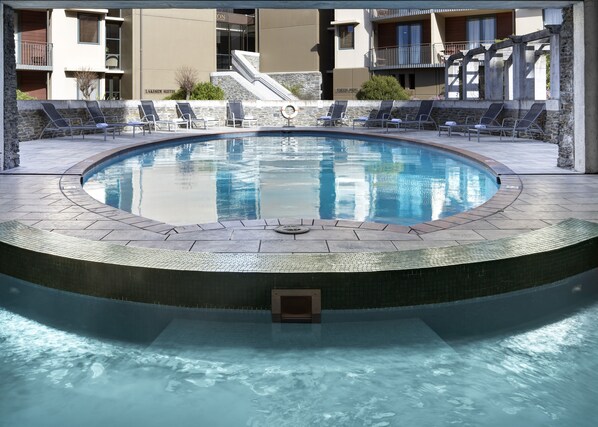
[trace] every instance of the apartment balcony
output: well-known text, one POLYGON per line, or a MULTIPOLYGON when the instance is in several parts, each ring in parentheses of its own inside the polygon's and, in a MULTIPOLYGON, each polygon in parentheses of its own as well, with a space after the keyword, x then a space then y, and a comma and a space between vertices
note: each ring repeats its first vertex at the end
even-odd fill
POLYGON ((444 43, 424 44, 378 48, 371 49, 369 53, 369 68, 372 70, 397 69, 406 68, 427 68, 444 67, 446 58, 455 53, 472 49, 484 44, 491 44, 495 41, 481 41, 479 42, 458 42, 444 43))
POLYGON ((52 43, 26 42, 17 43, 16 62, 16 66, 17 70, 29 70, 52 71, 52 55, 53 47, 52 43))
POLYGON ((106 61, 105 63, 106 69, 114 71, 121 70, 120 55, 120 54, 107 53, 106 56, 106 61))
POLYGON ((378 21, 403 17, 412 16, 425 15, 433 13, 453 12, 457 11, 468 10, 466 9, 370 9, 369 11, 370 21, 378 21))

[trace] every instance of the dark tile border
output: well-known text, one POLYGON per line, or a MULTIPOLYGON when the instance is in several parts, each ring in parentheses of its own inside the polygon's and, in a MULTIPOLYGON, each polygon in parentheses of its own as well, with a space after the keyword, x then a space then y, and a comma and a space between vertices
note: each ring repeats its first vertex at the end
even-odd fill
POLYGON ((270 309, 272 289, 322 289, 322 309, 357 309, 410 306, 454 301, 499 294, 550 284, 598 267, 598 224, 581 220, 570 219, 556 225, 513 237, 461 246, 386 253, 320 254, 269 255, 265 254, 225 254, 167 251, 118 246, 102 242, 87 241, 29 227, 15 221, 0 223, 0 273, 43 286, 100 297, 150 303, 192 307, 246 309, 270 309))

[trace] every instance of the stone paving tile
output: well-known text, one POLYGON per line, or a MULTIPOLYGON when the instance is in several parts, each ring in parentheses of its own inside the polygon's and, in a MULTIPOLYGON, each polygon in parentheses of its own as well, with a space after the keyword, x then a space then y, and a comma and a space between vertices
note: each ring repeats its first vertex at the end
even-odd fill
POLYGON ((243 220, 241 221, 244 226, 246 227, 250 227, 265 226, 267 225, 266 221, 261 219, 255 219, 251 220, 243 220))
POLYGON ((403 233, 399 233, 390 231, 368 230, 357 229, 355 232, 360 241, 379 240, 420 240, 420 236, 416 234, 403 233))
POLYGON ((118 230, 138 230, 138 228, 132 225, 117 221, 112 221, 104 219, 96 221, 90 225, 87 229, 118 230))
POLYGON ((244 226, 242 222, 240 221, 220 221, 221 225, 228 228, 243 228, 244 226))
POLYGON ((275 219, 265 219, 267 226, 279 226, 280 224, 278 219, 277 218, 275 219))
POLYGON ((393 243, 399 251, 413 250, 430 248, 435 247, 442 247, 457 246, 459 242, 446 240, 438 241, 421 241, 393 241, 393 243))
POLYGON ((193 225, 181 226, 176 226, 173 231, 175 233, 181 233, 195 231, 199 231, 201 230, 200 226, 196 224, 191 224, 193 225))
POLYGON ((259 251, 260 241, 253 241, 248 240, 244 241, 197 241, 190 250, 193 252, 207 252, 226 253, 230 252, 247 253, 256 253, 259 251))
POLYGON ((357 236, 352 229, 325 229, 320 230, 316 229, 313 229, 307 233, 295 235, 295 239, 303 241, 304 240, 358 240, 357 236))
POLYGON ((497 227, 491 224, 485 220, 479 220, 477 221, 472 221, 464 224, 456 225, 450 229, 452 230, 476 230, 497 229, 497 227))
POLYGON ((90 226, 94 222, 90 221, 61 221, 41 220, 35 224, 35 228, 47 230, 80 230, 85 229, 90 226))
POLYGON ((532 220, 508 220, 490 219, 487 221, 496 226, 496 227, 500 229, 512 229, 531 230, 538 229, 546 227, 549 224, 540 220, 530 219, 532 220))
POLYGON ((490 240, 494 240, 506 237, 509 237, 521 234, 521 230, 517 229, 501 230, 496 229, 494 230, 477 230, 477 233, 481 235, 485 239, 490 240))
POLYGON ((76 217, 77 220, 96 220, 101 221, 107 219, 103 216, 92 212, 85 212, 78 214, 76 217))
POLYGON ((321 240, 311 241, 307 240, 303 241, 293 240, 267 240, 261 242, 260 253, 325 253, 329 252, 327 242, 321 240))
POLYGON ((87 229, 81 230, 68 230, 62 229, 64 230, 57 230, 53 231, 53 232, 78 238, 89 240, 100 241, 111 231, 107 230, 91 230, 87 229))
POLYGON ((11 211, 18 212, 28 212, 57 213, 61 212, 68 213, 75 211, 77 213, 75 208, 69 208, 65 210, 64 206, 39 205, 21 205, 13 208, 11 211))
POLYGON ((165 240, 167 236, 143 230, 112 230, 102 241, 119 241, 150 240, 165 240))
POLYGON ((253 230, 235 229, 232 235, 231 240, 236 240, 294 240, 294 236, 289 234, 284 234, 278 233, 272 230, 253 230))
POLYGON ((480 240, 484 240, 484 238, 474 230, 454 230, 450 229, 448 230, 443 230, 430 233, 422 234, 420 235, 421 239, 425 241, 434 240, 456 240, 467 241, 472 240, 476 241, 480 240))
POLYGON ((25 225, 32 226, 32 227, 40 221, 34 220, 19 220, 19 222, 25 225))
POLYGON ((435 221, 426 222, 423 224, 431 225, 435 227, 442 228, 451 228, 455 226, 455 224, 451 222, 442 220, 433 220, 435 221))
POLYGON ((80 214, 74 213, 64 213, 60 212, 56 213, 38 212, 30 212, 22 215, 21 217, 22 219, 43 220, 57 221, 80 220, 85 220, 85 218, 79 218, 80 214))
POLYGON ((217 222, 213 223, 206 223, 198 224, 201 229, 206 230, 208 230, 221 229, 225 227, 221 224, 217 222))
MULTIPOLYGON (((4 212, 0 211, 0 222, 15 220, 19 219, 21 221, 21 217, 25 214, 22 212, 4 212)), ((30 221, 34 223, 38 221, 39 220, 32 220, 30 221)), ((28 220, 24 220, 20 222, 27 221, 28 220)))
POLYGON ((393 245, 391 241, 328 241, 328 246, 331 252, 336 253, 359 252, 392 252, 398 249, 393 245))
POLYGON ((384 230, 388 225, 389 224, 370 222, 364 222, 360 225, 359 229, 373 230, 384 230))
POLYGON ((126 246, 132 246, 146 248, 171 250, 188 251, 190 250, 194 243, 193 241, 130 241, 126 246))
POLYGON ((411 226, 412 230, 417 231, 415 232, 426 233, 433 232, 441 230, 440 228, 429 224, 425 224, 421 223, 423 224, 416 224, 411 226))
POLYGON ((385 229, 385 231, 400 233, 408 233, 412 231, 410 227, 406 226, 399 225, 393 224, 389 224, 385 229))
POLYGON ((553 204, 540 204, 518 203, 513 203, 511 206, 504 210, 504 212, 509 212, 513 211, 522 212, 550 212, 567 211, 568 209, 564 206, 553 204))
MULTIPOLYGON (((598 212, 598 203, 589 203, 585 204, 575 204, 574 206, 570 206, 564 207, 567 209, 571 211, 584 212, 589 211, 593 211, 598 212)), ((594 201, 598 200, 598 198, 593 199, 593 202, 594 201)))
POLYGON ((302 223, 300 218, 280 218, 279 221, 280 225, 301 225, 302 223))
POLYGON ((160 223, 162 224, 156 224, 154 225, 141 227, 137 224, 134 225, 141 228, 142 228, 148 231, 151 231, 164 234, 168 233, 168 232, 173 230, 174 227, 172 225, 168 224, 160 223))
POLYGON ((337 222, 337 220, 329 220, 315 219, 313 225, 326 226, 335 226, 337 222))
POLYGON ((362 222, 360 221, 343 220, 339 220, 336 225, 338 227, 342 227, 359 228, 362 224, 362 222))
POLYGON ((167 240, 170 241, 186 241, 207 240, 211 240, 215 241, 220 240, 230 240, 233 233, 233 229, 221 229, 219 230, 195 231, 183 233, 173 234, 169 234, 167 240))

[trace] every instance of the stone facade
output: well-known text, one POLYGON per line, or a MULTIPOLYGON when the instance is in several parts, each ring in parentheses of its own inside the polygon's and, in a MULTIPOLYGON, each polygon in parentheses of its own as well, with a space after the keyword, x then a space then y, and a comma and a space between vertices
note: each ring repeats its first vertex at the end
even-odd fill
POLYGON ((288 89, 300 99, 305 100, 316 100, 321 99, 321 94, 322 76, 320 72, 300 72, 288 73, 268 73, 269 76, 288 89), (297 88, 297 93, 290 89, 297 88))
POLYGON ((224 91, 226 99, 237 100, 253 100, 255 97, 251 92, 246 89, 240 84, 231 76, 227 75, 223 75, 220 73, 216 76, 211 76, 211 83, 220 87, 224 91))
POLYGON ((563 9, 563 21, 560 34, 560 105, 561 113, 558 118, 558 126, 556 126, 557 137, 559 148, 558 166, 565 168, 574 168, 574 162, 574 74, 573 59, 574 55, 573 20, 573 7, 563 9))
POLYGON ((15 46, 14 29, 14 14, 12 8, 4 6, 4 20, 3 24, 4 50, 4 115, 3 119, 4 129, 4 169, 10 169, 19 166, 20 162, 18 138, 18 133, 19 113, 17 108, 16 93, 17 86, 16 71, 15 46))

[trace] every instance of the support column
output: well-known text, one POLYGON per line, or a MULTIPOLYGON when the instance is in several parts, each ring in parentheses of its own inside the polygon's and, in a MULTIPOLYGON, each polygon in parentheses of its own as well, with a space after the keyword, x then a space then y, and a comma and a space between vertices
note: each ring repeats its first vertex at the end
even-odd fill
MULTIPOLYGON (((598 83, 598 41, 598 5, 596 0, 586 1, 583 2, 584 16, 583 23, 583 43, 580 48, 576 48, 576 52, 583 50, 585 58, 583 68, 581 71, 584 77, 584 81, 580 83, 580 90, 578 90, 577 76, 575 79, 576 93, 583 91, 582 97, 584 97, 585 108, 575 108, 575 121, 582 121, 585 127, 584 131, 579 135, 584 138, 585 146, 585 168, 582 170, 586 173, 598 173, 598 83), (586 117, 577 117, 578 114, 586 117)), ((577 60, 576 62, 576 72, 577 70, 577 60)))
POLYGON ((455 60, 452 60, 449 58, 445 67, 445 99, 457 100, 460 98, 459 91, 459 62, 455 60))
POLYGON ((529 100, 535 100, 535 82, 536 54, 534 47, 524 44, 525 50, 525 70, 524 93, 524 99, 529 100))
POLYGON ((514 41, 513 52, 511 56, 512 60, 513 98, 515 100, 521 100, 525 99, 526 64, 526 44, 521 41, 521 37, 517 36, 513 36, 510 38, 514 41))
POLYGON ((3 141, 2 166, 3 169, 10 169, 19 165, 18 121, 19 116, 16 98, 16 65, 14 31, 14 15, 13 10, 2 2, 2 41, 3 50, 2 57, 2 75, 0 80, 2 85, 2 113, 3 123, 1 136, 3 141))
POLYGON ((560 99, 560 25, 556 28, 550 28, 551 31, 550 42, 550 99, 560 99))
POLYGON ((475 100, 479 99, 479 65, 478 61, 473 59, 473 56, 465 56, 462 63, 462 71, 463 93, 462 100, 475 100))
MULTIPOLYGON (((0 117, 2 117, 2 126, 0 126, 0 141, 3 143, 0 143, 0 171, 4 171, 5 157, 4 119, 4 96, 0 102, 0 117)), ((0 0, 0 23, 1 27, 0 32, 0 46, 4 46, 4 3, 0 0)), ((4 94, 4 53, 0 57, 0 93, 4 94)), ((4 47, 1 51, 4 52, 4 47)))
POLYGON ((504 68, 505 66, 502 54, 500 54, 494 50, 488 50, 485 54, 485 100, 504 100, 504 68))

